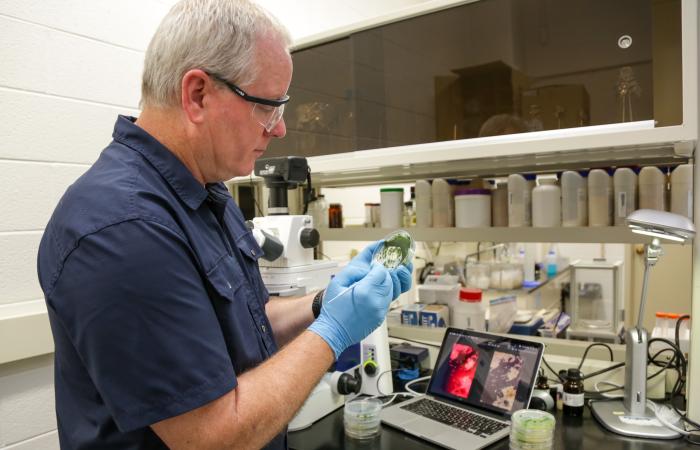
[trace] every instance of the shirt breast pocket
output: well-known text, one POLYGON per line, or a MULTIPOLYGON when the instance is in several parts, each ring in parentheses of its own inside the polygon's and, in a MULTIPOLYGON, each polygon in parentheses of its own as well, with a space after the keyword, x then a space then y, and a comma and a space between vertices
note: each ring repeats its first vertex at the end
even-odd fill
POLYGON ((269 323, 254 291, 254 287, 246 275, 246 271, 235 257, 228 255, 224 255, 215 266, 207 272, 207 280, 210 286, 214 291, 211 299, 237 374, 258 364, 271 354, 269 330, 269 323))

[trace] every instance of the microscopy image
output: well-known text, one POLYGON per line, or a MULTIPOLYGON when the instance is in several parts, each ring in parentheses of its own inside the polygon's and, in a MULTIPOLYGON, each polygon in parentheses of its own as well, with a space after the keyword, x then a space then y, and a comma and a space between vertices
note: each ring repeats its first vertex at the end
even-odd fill
POLYGON ((481 402, 509 411, 511 410, 515 401, 523 363, 523 359, 519 356, 502 352, 495 352, 490 364, 489 373, 486 380, 481 402))
POLYGON ((448 362, 449 368, 449 372, 446 378, 444 389, 449 394, 466 399, 471 389, 476 371, 479 352, 470 345, 455 343, 452 347, 448 362))

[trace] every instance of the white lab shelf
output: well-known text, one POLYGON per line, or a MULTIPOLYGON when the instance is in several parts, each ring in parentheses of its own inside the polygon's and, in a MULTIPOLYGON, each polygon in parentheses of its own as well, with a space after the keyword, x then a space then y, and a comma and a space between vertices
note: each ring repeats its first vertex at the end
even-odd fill
MULTIPOLYGON (((481 241, 500 242, 546 242, 569 243, 647 243, 652 241, 650 237, 633 233, 625 227, 608 227, 534 228, 529 227, 517 228, 500 227, 480 228, 420 228, 410 227, 406 229, 416 241, 475 242, 481 241)), ((382 238, 394 230, 385 228, 371 228, 359 226, 351 226, 342 228, 322 228, 318 230, 323 241, 374 241, 382 238)))

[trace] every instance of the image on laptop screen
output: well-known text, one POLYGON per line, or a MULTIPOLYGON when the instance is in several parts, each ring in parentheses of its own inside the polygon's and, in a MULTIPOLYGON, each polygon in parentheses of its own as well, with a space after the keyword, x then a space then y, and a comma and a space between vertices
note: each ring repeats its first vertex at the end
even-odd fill
POLYGON ((542 345, 521 340, 481 333, 450 328, 446 333, 428 390, 429 394, 508 415, 526 406, 536 377, 542 351, 542 345))

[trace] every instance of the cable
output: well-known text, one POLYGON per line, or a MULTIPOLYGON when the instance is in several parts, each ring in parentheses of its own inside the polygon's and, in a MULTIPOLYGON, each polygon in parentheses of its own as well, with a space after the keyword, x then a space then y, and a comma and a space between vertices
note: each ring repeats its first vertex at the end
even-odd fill
POLYGON ((602 380, 595 383, 594 386, 595 390, 604 397, 613 399, 618 398, 622 398, 625 396, 623 395, 610 395, 602 392, 599 387, 600 384, 603 384, 615 387, 614 391, 615 390, 623 389, 625 387, 624 386, 614 383, 607 381, 602 380))
POLYGON ((379 384, 381 377, 387 373, 398 371, 403 369, 389 369, 382 372, 377 376, 376 383, 376 389, 379 394, 379 396, 388 396, 393 394, 389 393, 391 394, 383 394, 379 388, 379 384))
POLYGON ((405 390, 408 392, 415 395, 423 395, 423 393, 419 393, 411 389, 410 388, 409 386, 415 383, 422 381, 428 380, 432 377, 430 376, 426 376, 418 378, 417 378, 408 382, 404 385, 405 390))
POLYGON ((690 316, 686 314, 687 315, 681 315, 677 320, 675 327, 675 342, 679 349, 680 349, 680 326, 682 321, 685 320, 689 320, 690 316))
POLYGON ((620 362, 615 364, 604 369, 599 370, 595 372, 585 375, 582 376, 582 380, 583 380, 597 376, 602 374, 619 368, 625 366, 625 362, 620 362))
POLYGON ((565 380, 555 371, 554 371, 544 358, 545 357, 542 357, 542 361, 549 370, 556 376, 559 381, 559 382, 563 383, 565 380))
MULTIPOLYGON (((657 408, 658 404, 657 406, 653 401, 647 400, 647 404, 654 413, 656 419, 660 422, 665 426, 670 429, 685 436, 689 435, 691 433, 680 428, 667 421, 665 417, 662 416, 657 408)), ((669 408, 665 409, 670 412, 669 408)))
POLYGON ((584 362, 590 349, 596 346, 602 346, 608 349, 610 356, 610 361, 614 360, 612 348, 607 344, 599 342, 596 342, 589 345, 584 352, 578 367, 579 371, 583 365, 584 362))
POLYGON ((255 188, 254 183, 252 178, 252 174, 250 174, 249 177, 249 182, 252 192, 252 196, 256 207, 260 216, 264 215, 257 201, 257 198, 255 194, 255 188))

